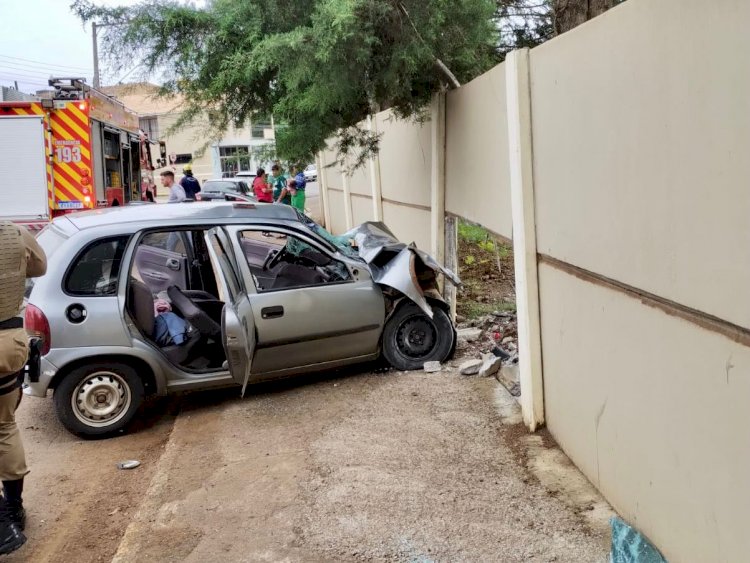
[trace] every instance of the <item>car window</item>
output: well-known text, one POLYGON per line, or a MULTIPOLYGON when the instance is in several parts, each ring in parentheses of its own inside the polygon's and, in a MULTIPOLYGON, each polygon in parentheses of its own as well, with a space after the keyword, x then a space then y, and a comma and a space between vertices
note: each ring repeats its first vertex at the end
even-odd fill
POLYGON ((240 244, 258 292, 274 291, 344 282, 351 280, 351 274, 344 263, 330 257, 327 253, 295 236, 278 232, 246 230, 239 233, 240 244))
POLYGON ((64 283, 65 290, 68 294, 84 296, 108 296, 117 294, 117 283, 123 256, 129 237, 124 236, 101 239, 91 243, 79 254, 67 272, 64 283))
POLYGON ((209 192, 237 192, 238 190, 237 186, 234 182, 222 181, 209 181, 204 184, 203 190, 209 192))
POLYGON ((216 265, 220 268, 227 285, 230 295, 228 296, 222 296, 224 300, 229 299, 234 301, 241 291, 240 286, 226 251, 217 236, 214 235, 209 238, 213 249, 220 264, 216 265))
POLYGON ((144 236, 139 245, 144 245, 185 255, 186 253, 185 245, 179 231, 173 231, 171 232, 158 232, 150 233, 144 236))

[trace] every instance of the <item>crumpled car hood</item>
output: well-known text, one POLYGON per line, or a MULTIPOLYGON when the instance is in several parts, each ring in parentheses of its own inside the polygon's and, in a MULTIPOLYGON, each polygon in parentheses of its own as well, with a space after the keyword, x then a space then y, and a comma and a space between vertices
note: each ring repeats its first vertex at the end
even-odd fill
POLYGON ((408 245, 398 240, 383 222, 367 222, 341 235, 342 239, 349 241, 353 240, 360 256, 367 264, 375 282, 398 290, 414 302, 428 315, 432 318, 432 312, 419 281, 420 273, 430 270, 437 276, 442 273, 448 281, 458 286, 462 283, 457 275, 437 262, 433 257, 418 248, 412 243, 408 245))

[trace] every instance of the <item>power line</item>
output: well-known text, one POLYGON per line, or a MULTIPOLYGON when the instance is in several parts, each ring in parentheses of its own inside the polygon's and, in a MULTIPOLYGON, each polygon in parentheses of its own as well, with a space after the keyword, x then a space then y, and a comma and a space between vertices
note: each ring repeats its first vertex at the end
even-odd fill
POLYGON ((21 61, 26 63, 30 63, 36 65, 41 65, 45 67, 55 67, 67 69, 75 69, 81 71, 90 71, 93 69, 74 65, 62 65, 40 61, 31 60, 17 57, 13 57, 5 55, 0 55, 0 58, 5 59, 10 59, 16 61, 21 61))
POLYGON ((44 84, 29 81, 21 80, 17 80, 0 76, 0 81, 7 82, 12 85, 8 87, 14 88, 14 84, 17 82, 19 85, 19 89, 24 89, 27 87, 37 90, 45 89, 47 86, 44 84))
POLYGON ((116 81, 115 84, 123 83, 121 82, 130 75, 136 70, 139 68, 137 65, 130 70, 116 81))
POLYGON ((0 70, 0 75, 6 79, 15 80, 26 82, 33 82, 41 84, 44 83, 46 86, 47 80, 37 77, 27 77, 11 74, 4 73, 0 70))
MULTIPOLYGON (((12 68, 16 70, 20 70, 34 72, 48 72, 51 70, 58 73, 63 72, 63 70, 50 67, 40 68, 42 67, 27 66, 7 61, 0 59, 0 65, 8 68, 12 68)), ((72 69, 64 70, 64 72, 80 74, 81 73, 91 73, 91 70, 79 70, 73 71, 72 69)))
POLYGON ((26 73, 31 74, 43 75, 47 75, 52 74, 49 70, 33 69, 21 69, 9 66, 3 61, 0 61, 0 67, 1 67, 9 71, 14 71, 26 73))
POLYGON ((46 82, 54 76, 50 74, 44 75, 40 75, 28 74, 12 70, 5 69, 0 66, 0 72, 6 76, 12 76, 16 79, 27 79, 46 82))

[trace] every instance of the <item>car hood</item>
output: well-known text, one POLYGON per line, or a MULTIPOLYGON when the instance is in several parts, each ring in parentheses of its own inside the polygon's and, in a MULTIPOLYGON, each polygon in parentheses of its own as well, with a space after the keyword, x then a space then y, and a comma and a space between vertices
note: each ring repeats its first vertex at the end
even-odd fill
POLYGON ((431 272, 435 276, 442 273, 446 279, 458 287, 462 283, 457 275, 437 262, 432 256, 417 248, 414 243, 408 244, 399 241, 383 222, 366 222, 343 234, 340 238, 353 242, 360 256, 367 264, 375 282, 398 290, 414 302, 427 314, 432 318, 432 313, 419 280, 431 272))

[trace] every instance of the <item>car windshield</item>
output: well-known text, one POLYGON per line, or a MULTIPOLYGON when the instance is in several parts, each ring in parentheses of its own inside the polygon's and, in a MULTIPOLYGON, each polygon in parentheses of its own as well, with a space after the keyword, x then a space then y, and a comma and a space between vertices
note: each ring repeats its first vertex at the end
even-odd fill
POLYGON ((236 192, 240 191, 238 187, 234 182, 226 181, 207 181, 204 185, 204 191, 213 192, 221 192, 232 191, 236 192))
POLYGON ((320 225, 300 211, 297 211, 298 217, 303 224, 314 233, 321 237, 331 244, 343 254, 348 257, 362 260, 358 253, 345 238, 333 235, 320 225))

